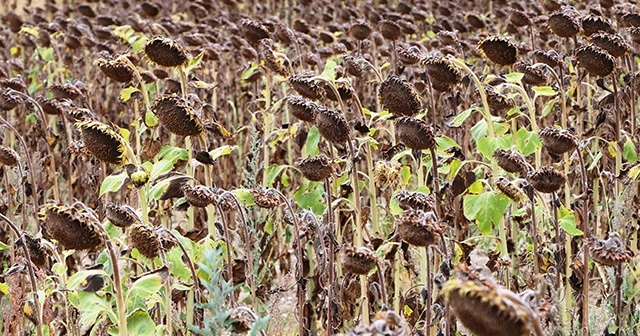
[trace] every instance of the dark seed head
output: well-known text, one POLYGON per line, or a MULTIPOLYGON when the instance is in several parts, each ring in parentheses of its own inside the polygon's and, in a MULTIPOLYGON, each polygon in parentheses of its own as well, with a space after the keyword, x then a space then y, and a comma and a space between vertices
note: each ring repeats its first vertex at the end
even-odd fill
POLYGON ((324 89, 317 84, 313 79, 311 75, 305 75, 293 75, 288 77, 287 81, 290 87, 294 89, 297 93, 304 97, 308 98, 312 100, 317 100, 323 98, 325 93, 324 89))
POLYGON ((404 190, 395 195, 395 197, 399 203, 399 207, 404 210, 420 210, 426 213, 432 211, 434 208, 435 201, 433 197, 425 194, 421 192, 409 192, 404 190))
POLYGON ((423 59, 421 63, 424 67, 430 77, 432 84, 438 83, 445 84, 445 87, 449 87, 454 85, 460 82, 462 78, 460 71, 447 60, 444 58, 438 57, 440 58, 427 58, 423 59))
POLYGON ((544 63, 548 65, 553 68, 557 67, 563 63, 562 57, 554 50, 550 50, 546 52, 539 50, 533 52, 535 61, 540 63, 544 63))
POLYGON ((382 105, 394 115, 399 116, 411 116, 417 113, 421 108, 421 102, 417 93, 410 83, 396 76, 391 75, 381 83, 379 91, 379 99, 382 105))
POLYGON ((342 266, 345 272, 363 275, 365 275, 375 267, 377 263, 377 259, 371 250, 365 247, 361 247, 357 248, 349 245, 342 246, 342 266))
POLYGON ((612 34, 604 32, 601 32, 591 35, 591 42, 595 45, 607 51, 612 57, 620 58, 627 54, 631 49, 627 42, 621 36, 617 34, 612 34))
POLYGON ((0 163, 9 167, 18 165, 19 161, 19 156, 17 152, 11 148, 2 146, 0 146, 0 163))
POLYGON ((470 26, 476 29, 483 29, 487 26, 486 25, 483 19, 476 13, 468 13, 465 17, 466 21, 468 22, 470 26))
POLYGON ((592 75, 602 77, 607 76, 613 72, 614 66, 614 58, 606 51, 594 45, 590 44, 581 47, 576 51, 576 55, 579 65, 592 75))
POLYGON ((527 179, 534 188, 538 191, 544 193, 552 193, 557 191, 563 186, 566 181, 566 176, 561 172, 552 167, 548 166, 544 166, 538 170, 528 175, 527 179))
POLYGON ((614 30, 610 20, 604 18, 599 16, 593 15, 589 15, 582 18, 582 26, 583 32, 585 36, 590 36, 596 33, 601 32, 612 33, 614 30))
POLYGON ((497 163, 501 168, 510 173, 521 173, 526 171, 527 167, 526 162, 523 156, 519 152, 511 150, 496 149, 493 153, 493 157, 495 158, 497 163))
POLYGON ((264 39, 259 42, 259 53, 261 57, 264 61, 266 66, 272 71, 284 77, 288 77, 290 70, 289 61, 284 56, 280 56, 276 54, 270 45, 273 41, 266 39, 264 39))
POLYGON ((589 242, 590 256, 597 262, 602 265, 609 266, 617 266, 630 260, 633 255, 632 251, 627 251, 624 243, 620 235, 615 232, 611 232, 606 240, 601 240, 593 237, 589 242))
POLYGON ((573 150, 577 147, 577 142, 576 138, 574 134, 567 130, 557 129, 551 127, 547 127, 542 129, 538 133, 544 146, 550 152, 554 154, 560 155, 569 152, 573 150))
POLYGON ((199 117, 196 115, 194 110, 186 103, 184 99, 176 95, 170 95, 162 97, 156 99, 152 108, 153 111, 159 119, 160 123, 172 133, 182 136, 197 136, 204 130, 203 125, 199 117))
POLYGON ((382 36, 386 39, 394 41, 399 39, 402 34, 402 28, 396 23, 390 20, 382 20, 378 22, 378 29, 382 36))
POLYGON ((82 92, 74 85, 69 83, 63 84, 65 85, 57 84, 52 85, 48 89, 53 95, 54 99, 66 99, 73 100, 81 96, 82 92))
POLYGON ((395 120, 396 134, 397 140, 413 150, 421 150, 433 148, 435 145, 435 136, 433 127, 422 119, 416 119, 408 117, 400 117, 395 120))
POLYGON ((125 160, 125 141, 120 135, 107 125, 97 121, 90 120, 76 123, 77 128, 81 131, 82 139, 86 148, 93 156, 102 161, 118 165, 123 164, 125 160))
POLYGON ((269 209, 275 208, 281 204, 282 200, 275 190, 270 189, 255 188, 251 190, 251 194, 253 198, 256 205, 262 208, 269 209))
POLYGON ((411 245, 424 247, 432 245, 436 243, 439 237, 439 235, 445 231, 445 226, 438 220, 433 212, 425 212, 418 210, 409 209, 404 211, 397 222, 397 231, 399 238, 411 245))
POLYGON ((528 15, 524 12, 520 10, 513 8, 508 8, 509 17, 510 21, 514 26, 519 27, 530 26, 532 22, 528 15))
POLYGON ((494 90, 489 88, 485 90, 487 97, 487 101, 489 106, 492 111, 498 112, 511 109, 515 106, 515 101, 511 98, 505 95, 494 90))
POLYGON ((118 227, 125 228, 130 226, 136 223, 141 223, 140 219, 133 208, 128 205, 119 206, 111 202, 107 202, 105 205, 105 215, 108 220, 113 224, 118 227))
POLYGON ((25 233, 20 240, 21 245, 26 243, 28 249, 31 260, 35 265, 40 267, 45 266, 47 259, 47 254, 45 248, 42 246, 40 238, 36 238, 29 233, 25 233))
POLYGON ((321 135, 331 142, 338 144, 345 144, 349 139, 349 127, 347 122, 342 114, 338 112, 325 108, 320 107, 318 110, 315 120, 316 125, 321 135))
POLYGON ((499 65, 513 65, 517 60, 517 48, 511 41, 504 37, 500 36, 491 36, 479 42, 478 47, 482 52, 486 58, 490 60, 490 61, 499 65))
POLYGON ((350 35, 356 39, 361 41, 367 39, 371 34, 373 30, 371 26, 367 23, 363 21, 363 22, 356 23, 351 25, 349 29, 349 31, 350 35))
MULTIPOLYGON (((338 80, 334 82, 335 88, 339 95, 341 100, 344 101, 350 100, 353 96, 353 91, 350 85, 346 81, 342 80, 338 80)), ((338 100, 332 88, 327 83, 321 82, 318 84, 324 89, 326 98, 333 101, 338 101, 338 100)))
POLYGON ((128 237, 129 243, 132 248, 136 248, 143 256, 153 260, 159 255, 161 247, 158 235, 155 232, 150 226, 143 224, 136 224, 130 227, 128 237))
POLYGON ((111 60, 99 59, 94 62, 106 76, 115 81, 123 83, 129 83, 133 81, 134 77, 134 69, 132 69, 129 63, 121 59, 111 60))
POLYGON ((309 122, 314 122, 318 109, 318 105, 317 105, 311 101, 304 98, 300 96, 288 96, 285 101, 289 111, 292 115, 301 120, 309 122))
POLYGON ((161 66, 170 67, 178 67, 186 65, 188 58, 186 53, 183 48, 172 40, 161 37, 156 37, 147 42, 144 48, 144 52, 146 55, 152 62, 161 66))
POLYGON ((44 206, 39 215, 47 235, 56 240, 67 249, 84 250, 94 249, 102 245, 103 242, 96 228, 97 225, 100 225, 94 217, 76 209, 62 204, 49 203, 44 206))
POLYGON ((567 11, 561 11, 553 14, 548 18, 547 23, 552 32, 560 37, 566 38, 570 38, 575 36, 579 33, 580 29, 580 25, 579 21, 575 19, 571 12, 567 11))
POLYGON ((524 74, 522 81, 527 84, 537 86, 545 85, 549 80, 549 78, 546 73, 542 70, 536 67, 532 66, 526 61, 522 61, 515 64, 515 69, 519 72, 524 74))
POLYGON ((446 301, 453 313, 463 325, 476 335, 508 336, 523 335, 529 335, 531 329, 528 321, 536 317, 527 316, 530 310, 525 302, 519 299, 518 295, 500 287, 491 279, 480 278, 477 272, 471 271, 465 266, 456 266, 456 277, 450 280, 444 285, 443 292, 446 301))
POLYGON ((36 100, 46 114, 53 115, 59 115, 63 114, 63 112, 71 107, 69 103, 65 102, 55 99, 48 99, 42 96, 38 96, 36 100))
POLYGON ((295 33, 283 23, 278 21, 275 25, 275 36, 279 41, 285 45, 289 45, 293 44, 296 39, 295 33))
POLYGON ((398 46, 396 49, 396 54, 401 62, 406 65, 411 65, 416 64, 421 61, 423 56, 420 50, 415 47, 405 48, 398 46))
POLYGON ((11 110, 18 106, 22 101, 22 99, 18 95, 11 93, 10 94, 10 89, 3 89, 5 90, 0 89, 0 110, 7 111, 11 110))
POLYGON ((311 157, 304 159, 299 159, 295 162, 295 166, 299 169, 306 178, 312 181, 323 181, 331 177, 334 172, 334 168, 331 159, 323 155, 311 157))
POLYGON ((260 40, 264 39, 269 38, 269 31, 260 23, 256 21, 248 19, 242 19, 241 22, 242 32, 246 40, 252 44, 257 44, 260 40))
POLYGON ((496 187, 504 194, 509 198, 518 203, 520 203, 524 198, 523 192, 506 178, 500 175, 496 181, 496 187))
POLYGON ((208 187, 203 185, 193 185, 186 184, 182 186, 182 190, 184 194, 185 199, 191 206, 203 208, 209 205, 214 203, 215 199, 215 195, 212 190, 208 187))

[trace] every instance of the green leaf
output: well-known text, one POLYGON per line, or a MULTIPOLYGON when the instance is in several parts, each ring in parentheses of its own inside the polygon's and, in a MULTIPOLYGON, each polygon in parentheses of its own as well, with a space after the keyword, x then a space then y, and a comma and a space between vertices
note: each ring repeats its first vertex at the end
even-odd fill
POLYGON ((516 134, 516 148, 519 152, 525 156, 532 154, 542 146, 542 142, 537 133, 528 131, 524 128, 520 128, 516 134))
POLYGON ((4 244, 4 243, 0 241, 0 250, 5 250, 10 248, 10 245, 4 244))
POLYGON ((555 105, 557 99, 555 98, 551 100, 544 106, 544 107, 541 113, 540 119, 541 118, 543 118, 547 116, 552 110, 555 105))
POLYGON ((156 326, 155 324, 147 312, 137 309, 127 317, 127 335, 134 336, 150 335, 155 334, 155 330, 156 326))
POLYGON ((67 282, 67 287, 72 290, 76 290, 79 288, 86 278, 92 275, 102 275, 108 278, 109 276, 105 271, 100 269, 94 270, 85 270, 79 271, 69 278, 67 282))
POLYGON ((61 276, 62 274, 66 274, 67 270, 67 266, 65 264, 58 262, 52 266, 52 270, 56 275, 61 276))
POLYGON ((623 147, 623 158, 628 162, 634 162, 636 161, 638 157, 634 143, 633 143, 629 137, 626 137, 626 140, 623 147))
POLYGON ((412 176, 410 167, 405 165, 406 166, 402 166, 400 170, 401 182, 403 186, 404 186, 408 185, 412 176))
POLYGON ((505 149, 509 148, 511 144, 511 136, 507 135, 504 135, 491 139, 487 137, 484 137, 478 140, 477 145, 477 150, 484 155, 483 156, 489 160, 492 160, 493 151, 498 148, 505 149))
POLYGON ((336 72, 335 70, 338 64, 334 61, 336 60, 332 58, 326 61, 323 72, 320 75, 320 77, 324 78, 330 81, 334 81, 336 77, 336 72))
POLYGON ((187 74, 193 69, 198 67, 202 60, 204 55, 204 51, 202 51, 196 56, 190 59, 185 69, 185 71, 187 74))
POLYGON ((468 195, 464 196, 464 215, 470 220, 475 220, 479 230, 484 236, 491 234, 494 225, 498 225, 501 224, 503 216, 511 201, 504 194, 491 191, 493 192, 485 192, 478 195, 468 195))
POLYGON ((632 179, 636 179, 640 174, 640 164, 634 166, 629 169, 628 176, 632 179))
POLYGON ((524 77, 524 73, 517 72, 513 72, 505 75, 504 76, 507 81, 507 82, 512 83, 517 83, 515 84, 521 83, 522 78, 524 77))
POLYGON ((77 293, 78 305, 77 309, 81 312, 80 322, 84 325, 90 325, 94 324, 98 317, 106 313, 113 322, 117 322, 117 317, 116 317, 112 307, 111 301, 100 296, 95 293, 80 291, 77 293))
POLYGON ((99 196, 101 196, 108 192, 116 192, 121 188, 125 181, 128 176, 126 172, 122 171, 120 174, 107 176, 103 181, 100 188, 99 196))
POLYGON ((168 145, 164 145, 160 150, 156 156, 159 159, 168 159, 174 161, 174 162, 180 159, 185 161, 188 157, 188 153, 186 149, 178 147, 173 147, 168 145))
POLYGON ((324 190, 324 184, 320 182, 315 182, 309 181, 304 184, 294 193, 293 198, 301 209, 306 209, 310 208, 317 215, 321 215, 324 211, 325 207, 323 194, 324 190))
POLYGON ((474 105, 459 114, 452 120, 451 125, 453 127, 458 127, 462 125, 466 119, 472 115, 473 113, 477 111, 477 109, 474 105))
POLYGON ((130 100, 132 94, 136 92, 137 92, 141 91, 135 87, 131 86, 125 88, 120 91, 119 98, 122 102, 126 102, 130 100))
POLYGON ((160 275, 154 273, 143 276, 132 284, 127 293, 127 303, 131 300, 138 299, 146 299, 157 292, 162 288, 163 284, 160 275))
POLYGON ((251 206, 255 204, 253 198, 249 189, 242 188, 238 188, 231 191, 236 197, 240 203, 241 204, 245 203, 244 204, 244 206, 251 206))
POLYGON ((37 50, 39 56, 43 61, 48 62, 53 58, 53 48, 51 47, 45 48, 47 47, 38 47, 37 50))
POLYGON ((453 147, 461 148, 460 147, 456 141, 451 138, 444 135, 435 138, 438 152, 439 151, 445 151, 453 147))
POLYGON ((158 125, 158 120, 154 113, 150 110, 145 113, 145 125, 146 125, 150 127, 154 127, 158 125))
POLYGON ((209 152, 209 156, 210 155, 212 160, 216 160, 217 158, 231 154, 234 150, 238 149, 238 146, 223 145, 209 152))
POLYGON ((4 295, 8 295, 9 293, 8 288, 9 288, 7 284, 5 283, 0 283, 0 293, 4 295))
POLYGON ((184 263, 182 258, 183 254, 181 249, 177 248, 173 248, 165 253, 166 258, 167 262, 171 265, 170 270, 171 274, 178 279, 186 283, 191 277, 191 273, 185 263, 184 263))
POLYGON ((563 206, 561 206, 559 210, 559 217, 558 219, 560 227, 568 234, 572 236, 579 236, 583 235, 583 231, 582 231, 576 227, 574 212, 570 210, 563 206))
POLYGON ((320 140, 320 134, 318 128, 314 125, 309 131, 307 137, 305 145, 303 149, 303 156, 304 158, 312 156, 318 155, 319 151, 318 147, 320 140))
POLYGON ((25 33, 37 38, 39 35, 39 33, 37 29, 33 27, 29 26, 24 26, 20 29, 19 33, 21 34, 25 33))
POLYGON ((257 63, 253 62, 252 62, 250 66, 245 70, 242 72, 241 77, 242 80, 245 81, 252 76, 256 69, 258 69, 259 65, 257 63))
POLYGON ((266 168, 266 177, 264 183, 265 187, 272 187, 274 182, 276 178, 284 169, 288 167, 289 166, 283 165, 273 165, 266 168))
POLYGON ((558 93, 550 86, 534 86, 532 88, 535 93, 533 101, 534 99, 534 102, 536 98, 540 96, 554 96, 558 93))

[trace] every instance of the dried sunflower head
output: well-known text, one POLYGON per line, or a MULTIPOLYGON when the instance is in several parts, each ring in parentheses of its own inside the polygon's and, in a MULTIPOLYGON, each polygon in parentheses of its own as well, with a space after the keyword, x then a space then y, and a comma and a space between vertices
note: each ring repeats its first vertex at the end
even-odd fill
POLYGON ((529 335, 532 330, 541 331, 538 319, 538 314, 518 295, 496 284, 493 279, 482 277, 476 272, 471 270, 464 264, 456 265, 456 276, 444 285, 443 292, 446 301, 454 314, 464 326, 477 335, 508 336, 520 336, 529 335))
POLYGON ((288 60, 285 55, 276 52, 271 48, 272 41, 268 39, 264 39, 259 42, 258 50, 261 57, 264 61, 266 66, 272 71, 284 77, 288 76, 290 72, 290 65, 288 60))
POLYGON ((282 203, 282 200, 275 190, 273 189, 254 188, 251 190, 251 194, 256 205, 261 208, 270 209, 274 208, 278 206, 282 203))
POLYGON ((55 84, 47 88, 51 92, 54 98, 62 100, 66 99, 73 100, 81 96, 82 96, 82 91, 75 85, 68 83, 63 84, 55 84))
POLYGON ((381 83, 379 91, 379 99, 382 105, 394 115, 399 116, 411 116, 417 113, 421 108, 421 102, 418 94, 410 83, 396 76, 391 75, 381 83))
POLYGON ((320 107, 315 119, 316 126, 321 135, 331 142, 338 144, 345 144, 349 139, 349 127, 347 122, 342 114, 338 112, 325 108, 320 107))
POLYGON ((493 153, 493 157, 495 158, 498 165, 499 166, 506 171, 512 173, 521 173, 526 171, 527 167, 526 162, 523 156, 518 151, 510 150, 496 149, 493 153))
POLYGON ((153 111, 158 118, 160 123, 171 132, 177 135, 184 136, 196 136, 203 132, 204 128, 203 124, 201 120, 183 98, 176 95, 168 95, 156 99, 152 108, 153 111))
POLYGON ((421 61, 423 57, 422 52, 417 47, 413 46, 408 48, 404 48, 399 45, 396 49, 396 54, 398 58, 403 64, 407 65, 411 65, 416 64, 421 61))
POLYGON ((118 227, 125 228, 130 226, 136 223, 140 223, 142 222, 139 217, 131 206, 127 205, 119 206, 111 202, 107 202, 105 205, 105 215, 108 220, 113 224, 118 227))
POLYGON ((602 240, 592 237, 589 243, 590 254, 593 259, 601 265, 610 266, 617 266, 630 260, 633 255, 631 251, 626 250, 625 245, 620 235, 615 232, 610 232, 606 240, 602 240))
POLYGON ((613 27, 609 19, 604 18, 600 16, 592 15, 584 16, 581 21, 582 25, 582 29, 585 36, 590 36, 597 33, 603 31, 601 32, 611 33, 614 31, 613 27))
POLYGON ((104 243, 97 228, 98 222, 96 218, 82 209, 79 210, 74 207, 56 203, 49 203, 44 205, 39 214, 39 216, 43 223, 43 228, 48 236, 57 241, 67 249, 84 250, 96 249, 104 243))
POLYGON ((549 50, 545 52, 540 50, 537 50, 532 53, 536 62, 543 63, 548 65, 553 68, 560 66, 563 62, 562 57, 559 53, 554 50, 549 50))
POLYGON ((537 133, 540 137, 545 148, 547 148, 551 153, 559 155, 569 152, 573 150, 577 147, 577 142, 576 138, 574 134, 567 130, 557 129, 551 127, 547 127, 542 129, 537 133))
POLYGON ((129 228, 128 240, 131 247, 136 249, 144 256, 152 260, 159 256, 161 247, 159 238, 155 231, 150 226, 143 224, 135 224, 129 228))
POLYGON ((17 152, 11 148, 2 146, 0 146, 0 163, 9 167, 18 165, 19 161, 19 156, 17 152))
POLYGON ((199 207, 203 208, 215 202, 215 195, 212 190, 208 187, 203 185, 195 185, 183 184, 182 189, 186 202, 195 207, 199 207))
POLYGON ((433 212, 424 212, 420 210, 409 209, 404 211, 396 223, 397 227, 396 231, 399 237, 410 245, 425 247, 436 243, 440 234, 444 232, 446 228, 437 218, 433 212))
POLYGON ((515 69, 519 72, 524 74, 522 81, 527 84, 535 86, 540 86, 544 85, 549 81, 549 77, 542 69, 535 67, 531 65, 526 61, 522 61, 515 64, 515 69))
POLYGON ((398 192, 395 197, 399 203, 399 207, 404 210, 420 210, 424 212, 429 212, 433 210, 435 202, 433 196, 425 194, 421 192, 409 192, 405 190, 398 192))
POLYGON ((0 110, 7 111, 11 110, 18 106, 18 105, 22 103, 22 100, 20 96, 11 93, 9 88, 2 90, 0 90, 0 110))
POLYGON ((304 121, 310 122, 314 122, 316 116, 318 112, 318 105, 307 99, 303 97, 299 96, 290 96, 285 99, 286 105, 290 113, 297 118, 304 121))
POLYGON ((123 83, 131 83, 134 79, 134 70, 129 63, 119 58, 115 60, 108 60, 100 58, 93 63, 99 67, 99 68, 106 76, 115 81, 123 83))
MULTIPOLYGON (((444 87, 448 89, 452 86, 458 84, 462 80, 462 76, 459 70, 446 59, 441 57, 429 57, 421 60, 421 65, 425 68, 427 73, 430 77, 435 89, 437 84, 445 84, 438 87, 444 87)), ((438 91, 444 91, 443 89, 438 91)))
POLYGON ((246 40, 252 44, 257 44, 260 40, 264 39, 269 38, 269 31, 260 23, 256 21, 248 19, 243 19, 240 23, 242 28, 242 32, 246 40))
POLYGON ((161 66, 170 67, 178 67, 186 65, 188 61, 188 57, 184 49, 180 45, 169 39, 161 37, 155 37, 147 42, 144 48, 144 52, 150 61, 161 66))
POLYGON ((367 39, 371 34, 373 30, 371 26, 367 23, 364 21, 362 21, 357 23, 353 24, 349 27, 349 34, 355 38, 357 40, 361 41, 367 39))
POLYGON ((374 179, 377 185, 381 188, 385 187, 390 190, 396 189, 399 185, 401 181, 401 177, 400 170, 402 166, 399 162, 382 160, 375 163, 374 172, 374 179))
POLYGON ((500 176, 496 181, 496 187, 504 194, 509 198, 518 203, 522 202, 524 195, 522 191, 516 186, 506 178, 504 176, 500 176))
POLYGON ((579 65, 592 75, 603 77, 607 76, 613 72, 614 66, 614 58, 606 51, 594 45, 590 44, 581 47, 576 50, 576 56, 579 65))
POLYGON ((507 10, 508 12, 510 21, 514 26, 519 27, 529 26, 533 23, 528 15, 528 14, 520 10, 513 8, 508 8, 507 10))
POLYGON ((327 156, 321 155, 316 156, 303 159, 299 159, 295 162, 295 166, 299 169, 306 178, 312 181, 323 181, 331 177, 334 172, 334 167, 332 161, 327 156))
POLYGON ((553 14, 548 18, 547 23, 548 26, 553 33, 560 37, 566 38, 570 38, 576 36, 580 31, 580 24, 578 20, 574 17, 573 12, 569 11, 560 11, 553 14))
POLYGON ((433 148, 435 145, 435 136, 433 126, 430 125, 422 119, 418 119, 409 117, 400 117, 395 120, 396 133, 397 141, 414 150, 421 150, 433 148))
POLYGON ((478 47, 482 52, 484 56, 492 62, 499 65, 513 65, 517 60, 517 47, 508 39, 501 36, 491 36, 479 42, 478 47))
POLYGON ((365 247, 358 247, 358 248, 348 245, 342 247, 341 255, 342 257, 342 267, 347 272, 361 275, 365 275, 375 267, 377 263, 377 258, 371 250, 365 247))
POLYGON ((317 100, 323 98, 325 93, 324 89, 318 85, 313 78, 313 75, 302 74, 304 75, 293 75, 288 77, 287 82, 291 88, 292 88, 299 94, 304 97, 308 98, 312 100, 317 100))
POLYGON ((25 233, 19 240, 19 244, 25 244, 29 252, 31 262, 37 266, 42 267, 46 264, 48 257, 47 253, 44 247, 42 246, 41 239, 35 237, 29 233, 25 233))
POLYGON ((487 102, 489 106, 492 111, 499 112, 511 109, 515 106, 515 101, 511 98, 491 88, 486 88, 485 90, 487 98, 487 102))
POLYGON ((605 50, 612 56, 616 58, 620 58, 627 54, 631 49, 629 45, 621 35, 604 32, 600 32, 595 34, 591 35, 590 39, 593 44, 605 50))
POLYGON ((81 133, 82 139, 86 149, 95 157, 100 160, 109 163, 120 165, 125 162, 126 150, 125 140, 122 136, 107 125, 94 120, 76 122, 76 126, 81 133))
POLYGON ((402 35, 402 28, 396 22, 389 20, 382 20, 378 22, 378 29, 381 35, 386 39, 394 41, 399 39, 402 35))
POLYGON ((566 176, 561 172, 552 167, 548 166, 544 166, 538 170, 529 174, 527 177, 527 179, 534 189, 540 192, 545 193, 552 193, 557 191, 563 186, 566 181, 566 176))

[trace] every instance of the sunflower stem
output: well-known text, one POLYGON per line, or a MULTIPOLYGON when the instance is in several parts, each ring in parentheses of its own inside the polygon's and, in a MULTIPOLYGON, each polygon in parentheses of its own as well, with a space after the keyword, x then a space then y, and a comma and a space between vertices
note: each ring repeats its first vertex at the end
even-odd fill
MULTIPOLYGON (((35 274, 31 260, 30 253, 26 241, 23 240, 22 245, 23 250, 25 254, 26 262, 32 290, 34 297, 34 302, 36 318, 36 332, 38 336, 43 336, 42 318, 42 314, 40 305, 39 301, 37 297, 37 287, 35 274)), ((10 228, 14 233, 16 235, 17 239, 21 239, 22 234, 19 228, 10 220, 5 216, 0 213, 0 217, 10 228)))

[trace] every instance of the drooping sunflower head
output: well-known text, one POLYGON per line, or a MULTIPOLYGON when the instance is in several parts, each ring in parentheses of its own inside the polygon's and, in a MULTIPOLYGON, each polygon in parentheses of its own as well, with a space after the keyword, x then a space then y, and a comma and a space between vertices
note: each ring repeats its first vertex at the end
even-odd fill
POLYGON ((170 67, 178 67, 186 65, 188 61, 188 57, 183 47, 172 40, 161 37, 155 37, 147 42, 144 48, 144 53, 150 61, 161 66, 170 67))
POLYGON ((39 214, 44 229, 47 235, 58 242, 67 249, 84 250, 90 250, 101 246, 103 242, 96 226, 101 224, 93 216, 87 213, 82 209, 57 203, 49 203, 44 205, 39 214))
POLYGON ((126 150, 125 139, 118 133, 109 126, 98 121, 92 120, 77 122, 76 127, 81 133, 82 139, 86 149, 96 158, 107 163, 121 165, 125 162, 126 156, 126 150))
POLYGON ((168 95, 156 99, 152 108, 153 111, 158 118, 161 125, 174 134, 186 137, 187 136, 196 136, 203 132, 204 128, 203 124, 201 120, 183 98, 176 95, 168 95))

